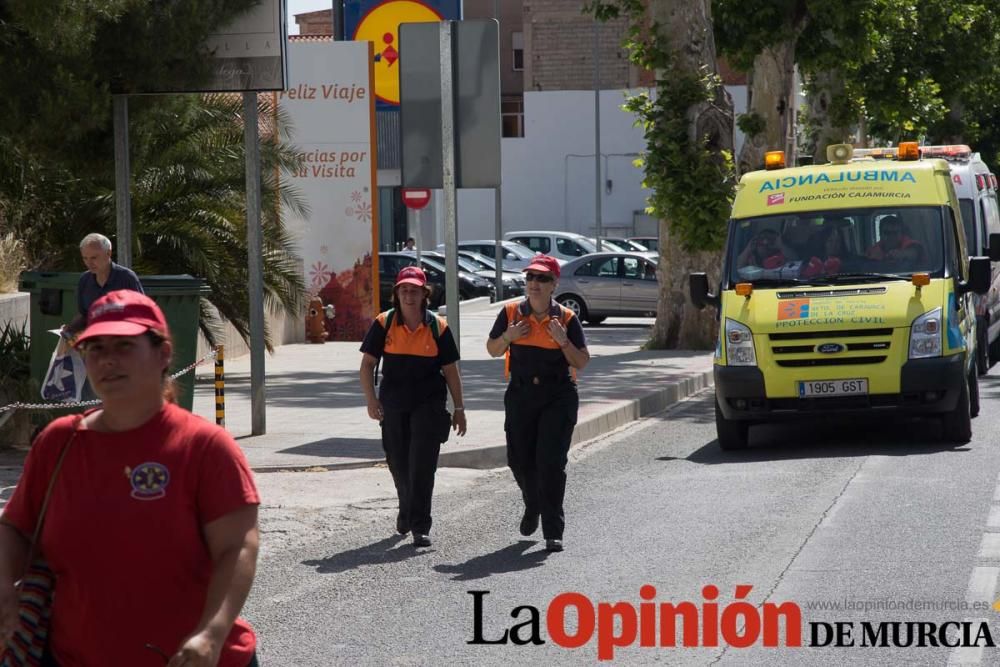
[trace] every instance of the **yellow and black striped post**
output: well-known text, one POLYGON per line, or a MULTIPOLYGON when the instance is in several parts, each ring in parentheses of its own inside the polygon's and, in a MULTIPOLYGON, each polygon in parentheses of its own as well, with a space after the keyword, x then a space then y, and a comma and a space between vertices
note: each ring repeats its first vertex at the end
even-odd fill
POLYGON ((224 366, 224 346, 219 344, 216 348, 215 369, 215 393, 216 415, 216 423, 221 426, 225 426, 224 366))

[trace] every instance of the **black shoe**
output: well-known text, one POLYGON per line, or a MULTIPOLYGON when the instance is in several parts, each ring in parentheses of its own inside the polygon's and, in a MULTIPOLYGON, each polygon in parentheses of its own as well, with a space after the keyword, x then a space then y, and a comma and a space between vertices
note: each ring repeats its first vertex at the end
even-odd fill
POLYGON ((396 524, 396 528, 397 532, 401 535, 406 535, 410 530, 409 523, 400 510, 400 512, 397 515, 396 524))
POLYGON ((551 552, 559 552, 563 551, 563 543, 561 539, 546 539, 546 551, 551 552))
POLYGON ((520 523, 520 534, 524 536, 530 536, 536 531, 539 525, 539 513, 535 512, 530 512, 526 509, 520 523))
POLYGON ((425 534, 415 533, 413 535, 413 543, 415 547, 427 547, 431 546, 432 542, 429 536, 425 534))

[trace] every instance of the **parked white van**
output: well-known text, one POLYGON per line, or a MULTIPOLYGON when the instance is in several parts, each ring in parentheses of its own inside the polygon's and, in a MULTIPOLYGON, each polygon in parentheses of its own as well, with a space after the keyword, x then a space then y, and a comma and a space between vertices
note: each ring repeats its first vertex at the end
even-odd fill
MULTIPOLYGON (((922 146, 922 157, 942 158, 948 161, 956 194, 959 200, 969 256, 988 256, 989 234, 1000 233, 1000 206, 997 193, 997 179, 984 162, 978 152, 974 152, 966 145, 922 146)), ((988 293, 974 296, 977 324, 977 367, 980 374, 985 374, 990 366, 1000 361, 1000 268, 997 263, 992 263, 991 289, 988 293)))
POLYGON ((516 231, 504 233, 504 239, 522 244, 534 252, 547 254, 565 262, 597 251, 595 244, 585 236, 571 232, 559 231, 516 231))
MULTIPOLYGON (((990 171, 978 152, 973 152, 969 145, 928 145, 920 147, 921 158, 941 158, 948 162, 952 180, 959 201, 963 227, 967 242, 969 256, 988 256, 990 234, 1000 233, 1000 206, 998 206, 997 179, 990 171)), ((978 373, 985 374, 992 365, 1000 361, 1000 267, 993 261, 991 276, 991 289, 985 294, 973 294, 976 316, 976 361, 978 373)), ((854 149, 854 158, 894 159, 896 148, 854 149)))

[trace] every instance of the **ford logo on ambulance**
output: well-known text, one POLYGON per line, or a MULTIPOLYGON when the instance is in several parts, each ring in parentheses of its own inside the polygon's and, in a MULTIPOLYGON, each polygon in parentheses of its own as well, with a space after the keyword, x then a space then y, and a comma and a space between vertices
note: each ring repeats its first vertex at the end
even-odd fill
POLYGON ((847 348, 843 345, 838 343, 824 343, 816 346, 816 352, 826 354, 832 354, 842 352, 847 348))

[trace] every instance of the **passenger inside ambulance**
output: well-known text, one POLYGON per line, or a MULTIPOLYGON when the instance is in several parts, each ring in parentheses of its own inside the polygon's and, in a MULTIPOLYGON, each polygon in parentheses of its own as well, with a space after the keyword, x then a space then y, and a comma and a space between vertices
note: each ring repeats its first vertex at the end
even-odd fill
POLYGON ((758 267, 769 269, 780 267, 785 261, 785 257, 781 250, 778 233, 774 229, 765 228, 757 232, 747 243, 737 259, 738 268, 753 267, 758 267))
POLYGON ((815 237, 815 253, 803 266, 800 273, 801 277, 808 277, 837 274, 843 270, 856 270, 859 258, 848 250, 847 244, 842 233, 849 229, 850 223, 842 218, 825 218, 815 237))
POLYGON ((811 219, 795 217, 786 226, 781 238, 782 249, 787 258, 793 260, 807 260, 813 253, 815 246, 817 228, 811 219))
POLYGON ((908 264, 923 264, 926 260, 926 253, 922 245, 908 235, 901 220, 896 215, 889 215, 882 218, 879 223, 879 236, 880 240, 871 246, 866 254, 869 259, 894 262, 904 262, 908 264))

